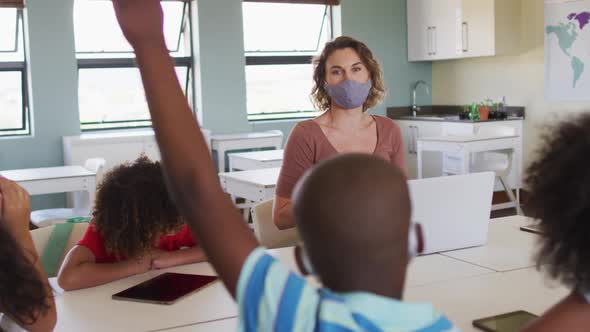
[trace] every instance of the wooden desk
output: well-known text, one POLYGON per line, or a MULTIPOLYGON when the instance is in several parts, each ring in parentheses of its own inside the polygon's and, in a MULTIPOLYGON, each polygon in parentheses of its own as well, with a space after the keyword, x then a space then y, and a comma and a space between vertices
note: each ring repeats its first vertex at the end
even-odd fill
POLYGON ((283 159, 284 150, 280 149, 278 150, 271 150, 250 152, 234 153, 228 154, 229 162, 229 171, 246 170, 250 170, 266 168, 274 168, 281 167, 283 159))
POLYGON ((229 194, 236 197, 241 197, 253 202, 262 202, 274 198, 276 189, 276 185, 280 171, 280 168, 267 168, 262 169, 243 171, 219 173, 222 188, 229 194))
POLYGON ((456 250, 442 253, 442 255, 480 266, 500 272, 504 272, 512 270, 534 267, 535 263, 533 257, 538 236, 536 234, 518 230, 520 226, 530 224, 532 220, 523 216, 511 216, 509 217, 493 219, 490 222, 488 242, 485 246, 456 250))
POLYGON ((96 174, 81 166, 59 166, 61 167, 38 168, 0 171, 0 175, 16 182, 20 185, 32 195, 48 194, 70 192, 87 192, 89 196, 89 200, 86 206, 73 206, 82 215, 89 215, 91 207, 94 201, 96 186, 96 174))

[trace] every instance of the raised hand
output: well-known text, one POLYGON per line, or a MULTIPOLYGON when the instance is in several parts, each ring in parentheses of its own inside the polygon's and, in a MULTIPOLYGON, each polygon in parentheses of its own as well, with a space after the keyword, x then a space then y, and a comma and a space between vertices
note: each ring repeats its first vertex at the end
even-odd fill
POLYGON ((165 47, 165 41, 163 31, 163 15, 160 0, 112 0, 115 11, 118 21, 123 33, 131 45, 135 48, 144 46, 157 47, 165 47))

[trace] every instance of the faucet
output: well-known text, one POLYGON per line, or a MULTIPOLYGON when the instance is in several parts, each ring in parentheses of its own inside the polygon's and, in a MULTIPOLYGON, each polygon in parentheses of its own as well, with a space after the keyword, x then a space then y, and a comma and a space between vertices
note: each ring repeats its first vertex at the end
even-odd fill
POLYGON ((418 116, 417 115, 417 112, 420 111, 420 107, 416 105, 416 92, 417 88, 421 85, 425 85, 426 93, 430 95, 430 88, 428 84, 424 81, 420 80, 416 82, 415 83, 412 90, 412 112, 414 117, 418 116))

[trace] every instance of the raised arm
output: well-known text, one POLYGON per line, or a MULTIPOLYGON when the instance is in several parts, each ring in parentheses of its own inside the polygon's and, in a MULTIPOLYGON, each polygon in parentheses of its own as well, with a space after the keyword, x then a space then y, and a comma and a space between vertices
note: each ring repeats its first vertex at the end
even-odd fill
POLYGON ((163 16, 159 0, 112 0, 118 20, 123 32, 135 51, 141 74, 156 137, 160 150, 168 187, 180 210, 187 219, 193 233, 198 239, 210 261, 230 292, 234 296, 241 268, 247 257, 258 244, 252 233, 244 222, 228 197, 222 190, 203 135, 182 91, 176 76, 173 63, 166 47, 163 32, 163 16))

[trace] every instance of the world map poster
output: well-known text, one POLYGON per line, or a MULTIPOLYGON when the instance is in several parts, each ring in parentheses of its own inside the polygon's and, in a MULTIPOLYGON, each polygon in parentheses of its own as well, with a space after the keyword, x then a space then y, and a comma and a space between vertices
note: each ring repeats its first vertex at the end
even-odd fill
POLYGON ((545 24, 544 28, 545 40, 544 46, 545 52, 545 95, 547 100, 559 101, 570 100, 590 100, 590 0, 545 0, 545 24))

